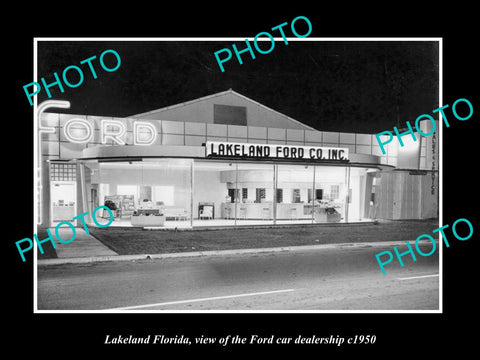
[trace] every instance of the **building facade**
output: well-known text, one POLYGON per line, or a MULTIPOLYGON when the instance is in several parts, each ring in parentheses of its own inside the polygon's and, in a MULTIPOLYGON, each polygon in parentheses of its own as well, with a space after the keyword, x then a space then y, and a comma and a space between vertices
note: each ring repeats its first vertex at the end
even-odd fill
MULTIPOLYGON (((71 221, 76 214, 89 213, 99 205, 108 205, 116 217, 111 226, 131 226, 177 228, 193 228, 205 226, 222 226, 304 224, 368 221, 374 219, 422 219, 438 217, 438 143, 435 136, 420 137, 401 148, 396 140, 387 145, 387 153, 383 156, 373 134, 366 134, 319 131, 231 90, 222 92, 183 103, 125 118, 41 112, 38 120, 42 130, 39 136, 39 223, 50 227, 61 221, 71 221)), ((431 124, 421 123, 426 132, 431 124)), ((88 215, 84 220, 92 222, 88 215)))

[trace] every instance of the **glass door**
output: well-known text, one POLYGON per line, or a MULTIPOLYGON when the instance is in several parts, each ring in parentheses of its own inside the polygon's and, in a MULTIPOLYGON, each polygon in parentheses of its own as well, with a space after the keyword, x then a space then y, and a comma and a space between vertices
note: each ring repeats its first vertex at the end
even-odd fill
POLYGON ((76 216, 76 182, 64 181, 52 181, 51 184, 50 195, 51 193, 51 218, 53 223, 58 222, 64 221, 68 221, 72 222, 72 218, 76 216))

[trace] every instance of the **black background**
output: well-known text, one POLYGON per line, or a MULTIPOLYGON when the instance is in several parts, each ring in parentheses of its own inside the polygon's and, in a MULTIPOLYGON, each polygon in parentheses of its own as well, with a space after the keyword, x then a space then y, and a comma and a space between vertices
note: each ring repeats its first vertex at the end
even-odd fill
MULTIPOLYGON (((280 40, 270 53, 252 59, 248 53, 242 53, 243 65, 239 64, 234 54, 232 60, 224 63, 225 72, 221 72, 213 53, 235 43, 240 51, 247 46, 241 41, 166 41, 118 42, 108 41, 42 41, 38 43, 38 73, 48 84, 55 81, 54 71, 61 77, 64 68, 95 55, 93 62, 98 78, 94 80, 86 64, 81 66, 85 71, 84 80, 78 88, 66 88, 63 93, 54 85, 50 90, 54 99, 70 101, 71 107, 63 113, 126 117, 214 94, 231 88, 235 91, 314 128, 324 131, 378 133, 395 125, 399 128, 405 127, 405 119, 414 119, 426 109, 438 108, 438 41, 402 41, 290 41, 287 46, 280 40), (122 58, 119 69, 110 73, 103 71, 99 64, 100 54, 107 49, 115 49, 122 58)), ((74 84, 81 79, 76 72, 69 70, 66 78, 74 84)), ((36 95, 38 103, 49 99, 45 90, 36 95)), ((110 68, 115 66, 114 56, 110 54, 104 58, 111 61, 110 68)), ((303 20, 297 20, 294 27, 308 26, 303 20)), ((266 49, 269 41, 258 44, 266 49)))
MULTIPOLYGON (((476 124, 480 110, 477 91, 473 89, 479 78, 475 31, 474 6, 457 2, 446 9, 444 5, 422 9, 404 2, 386 4, 381 7, 351 6, 345 2, 336 8, 322 4, 312 7, 293 6, 288 3, 267 7, 267 12, 245 3, 222 3, 217 7, 205 4, 196 9, 185 2, 180 9, 167 8, 161 3, 137 3, 112 3, 103 10, 98 4, 72 3, 65 9, 62 4, 27 5, 22 9, 10 8, 2 27, 3 31, 2 72, 7 82, 3 87, 4 102, 3 191, 3 233, 2 250, 4 329, 3 342, 16 354, 56 358, 105 355, 141 356, 147 351, 157 357, 172 356, 166 352, 177 354, 220 353, 225 355, 259 351, 297 356, 307 352, 316 357, 332 354, 340 356, 375 353, 384 358, 405 356, 438 355, 450 350, 462 356, 475 348, 477 325, 473 317, 477 310, 477 264, 479 234, 476 207, 478 199, 477 178, 476 124), (452 241, 450 248, 444 250, 443 314, 129 314, 33 314, 33 264, 31 256, 22 264, 14 243, 33 234, 33 111, 26 101, 22 86, 33 81, 33 38, 51 36, 159 36, 253 36, 280 23, 291 20, 298 15, 308 16, 313 26, 311 37, 417 36, 442 37, 444 49, 443 104, 451 104, 459 98, 468 98, 474 106, 474 116, 465 122, 453 120, 449 129, 444 128, 443 191, 443 224, 451 224, 458 218, 467 218, 474 224, 475 234, 467 242, 452 241), (254 333, 265 336, 271 335, 295 337, 300 334, 321 336, 338 335, 345 337, 361 334, 377 335, 377 340, 374 346, 269 346, 146 346, 103 346, 106 334, 145 336, 151 334, 221 337, 227 335, 249 336, 254 333)), ((257 66, 256 60, 248 66, 257 66)))

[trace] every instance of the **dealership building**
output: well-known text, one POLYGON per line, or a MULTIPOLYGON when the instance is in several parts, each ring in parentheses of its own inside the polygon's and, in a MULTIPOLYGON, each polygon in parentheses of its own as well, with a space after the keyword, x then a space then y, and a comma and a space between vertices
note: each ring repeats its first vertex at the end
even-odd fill
MULTIPOLYGON (((113 226, 137 226, 149 228, 197 228, 202 227, 337 223, 352 223, 384 219, 424 219, 438 217, 438 138, 435 133, 428 137, 417 136, 417 141, 406 135, 402 148, 396 138, 386 146, 386 154, 382 154, 374 134, 328 132, 313 128, 261 104, 230 89, 219 93, 125 118, 101 116, 66 114, 57 109, 39 112, 39 160, 38 222, 45 226, 53 226, 62 221, 71 221, 76 215, 91 211, 100 205, 108 205, 114 216, 113 226)), ((421 132, 428 133, 433 124, 427 121, 420 124, 421 132)), ((99 211, 95 217, 110 216, 99 211)), ((86 215, 85 220, 92 223, 91 217, 86 215)))

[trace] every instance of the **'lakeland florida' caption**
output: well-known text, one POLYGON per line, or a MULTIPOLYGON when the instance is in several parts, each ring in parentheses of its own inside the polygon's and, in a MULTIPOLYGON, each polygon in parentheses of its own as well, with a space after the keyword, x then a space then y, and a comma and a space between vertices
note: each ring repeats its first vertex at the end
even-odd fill
MULTIPOLYGON (((339 335, 326 337, 319 337, 315 335, 307 336, 299 335, 295 337, 277 337, 274 335, 264 337, 254 334, 249 337, 242 337, 238 335, 227 335, 219 338, 202 336, 193 338, 196 345, 207 345, 218 344, 223 346, 230 345, 246 345, 250 344, 261 345, 284 344, 317 344, 341 346, 344 342, 350 345, 364 344, 362 345, 374 344, 376 341, 376 335, 356 335, 351 337, 345 338, 339 335)), ((192 339, 183 335, 177 335, 170 337, 162 335, 158 335, 142 337, 115 335, 117 336, 106 335, 104 344, 109 345, 149 344, 158 345, 162 344, 167 345, 192 345, 192 339)))

